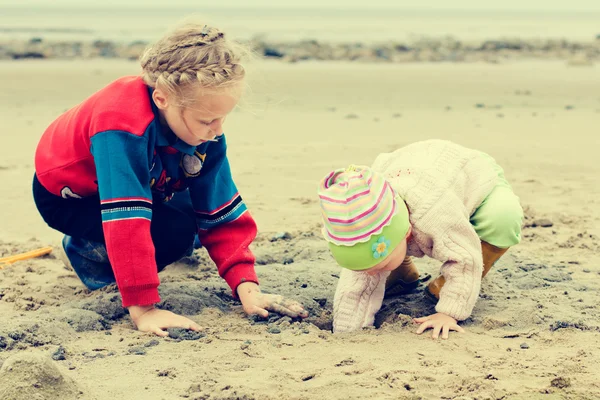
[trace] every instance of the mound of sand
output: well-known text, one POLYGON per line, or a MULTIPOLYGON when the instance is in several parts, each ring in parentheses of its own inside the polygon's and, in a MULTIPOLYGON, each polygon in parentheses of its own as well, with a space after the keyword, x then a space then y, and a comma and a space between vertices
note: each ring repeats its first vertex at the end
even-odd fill
POLYGON ((59 399, 63 400, 76 399, 80 398, 83 393, 78 388, 75 382, 69 378, 63 375, 51 359, 40 354, 30 353, 19 353, 5 360, 0 371, 0 398, 6 400, 46 400, 59 399))

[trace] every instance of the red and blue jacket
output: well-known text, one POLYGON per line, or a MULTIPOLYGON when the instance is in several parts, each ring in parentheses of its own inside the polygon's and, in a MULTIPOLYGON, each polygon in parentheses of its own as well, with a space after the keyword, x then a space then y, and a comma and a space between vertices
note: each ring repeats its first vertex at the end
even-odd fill
POLYGON ((221 136, 218 141, 191 146, 180 140, 168 129, 161 126, 158 111, 151 98, 152 89, 147 86, 140 77, 123 77, 103 88, 77 106, 65 112, 49 126, 42 136, 35 155, 35 167, 38 180, 49 191, 57 196, 76 198, 99 195, 104 234, 109 257, 123 301, 123 306, 153 304, 160 301, 157 288, 159 284, 154 247, 150 232, 153 201, 167 201, 174 193, 189 188, 201 242, 217 266, 220 276, 224 278, 235 294, 238 284, 247 281, 258 282, 254 269, 255 258, 248 247, 256 236, 257 228, 234 184, 226 154, 226 136, 221 136))

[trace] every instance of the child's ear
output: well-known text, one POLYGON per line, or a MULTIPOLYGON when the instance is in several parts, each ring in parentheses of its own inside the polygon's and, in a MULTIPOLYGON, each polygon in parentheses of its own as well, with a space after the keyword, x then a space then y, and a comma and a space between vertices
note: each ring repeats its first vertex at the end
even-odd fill
POLYGON ((153 91, 152 96, 153 100, 155 104, 159 109, 164 110, 169 106, 168 96, 160 89, 158 88, 153 91))

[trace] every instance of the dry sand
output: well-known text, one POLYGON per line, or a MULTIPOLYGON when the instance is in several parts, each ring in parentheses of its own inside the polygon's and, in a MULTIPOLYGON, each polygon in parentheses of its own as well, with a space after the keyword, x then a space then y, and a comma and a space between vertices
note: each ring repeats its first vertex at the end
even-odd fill
MULTIPOLYGON (((311 63, 301 64, 257 63, 245 105, 228 119, 231 164, 240 189, 262 231, 254 247, 260 264, 257 268, 264 290, 281 293, 302 301, 312 313, 307 323, 274 318, 265 321, 244 317, 202 249, 193 258, 169 267, 161 276, 162 307, 187 314, 207 329, 202 337, 159 339, 134 330, 113 287, 91 294, 53 257, 18 263, 0 271, 0 398, 5 399, 400 399, 526 399, 600 399, 600 295, 599 181, 600 67, 569 67, 562 63, 543 62, 499 65, 479 64, 436 64, 388 65, 311 63), (315 199, 316 182, 330 169, 350 163, 370 163, 376 154, 427 137, 448 139, 489 152, 503 165, 527 212, 523 243, 511 250, 485 279, 480 300, 472 317, 463 324, 468 333, 443 341, 415 335, 409 316, 419 316, 432 308, 420 291, 402 298, 388 299, 377 319, 378 328, 345 335, 331 335, 331 301, 339 273, 318 234, 318 205, 315 199), (292 240, 269 241, 275 232, 291 231, 292 240), (540 219, 549 219, 553 226, 540 228, 540 219)), ((122 61, 64 62, 0 62, 2 89, 0 93, 0 178, 3 187, 0 199, 0 257, 58 242, 61 237, 46 227, 36 213, 30 193, 34 148, 41 133, 55 116, 118 76, 137 72, 136 64, 122 61)), ((416 261, 424 273, 437 274, 437 263, 425 259, 416 261)))

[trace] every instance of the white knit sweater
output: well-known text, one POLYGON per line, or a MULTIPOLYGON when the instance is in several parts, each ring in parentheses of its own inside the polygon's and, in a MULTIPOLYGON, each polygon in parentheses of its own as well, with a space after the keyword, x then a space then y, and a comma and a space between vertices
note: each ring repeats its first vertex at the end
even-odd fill
MULTIPOLYGON (((413 230, 412 240, 408 244, 407 255, 415 257, 429 256, 442 262, 441 273, 446 280, 436 307, 437 312, 446 314, 458 320, 464 320, 470 316, 479 294, 483 264, 480 240, 469 220, 471 215, 493 189, 498 179, 493 160, 479 151, 468 149, 448 141, 430 140, 411 144, 392 153, 380 154, 371 168, 384 176, 405 201, 410 211, 410 220, 413 230)), ((384 272, 371 276, 364 272, 358 272, 342 269, 334 300, 334 332, 346 332, 373 325, 375 315, 381 307, 385 289, 385 281, 390 272, 384 272)))

